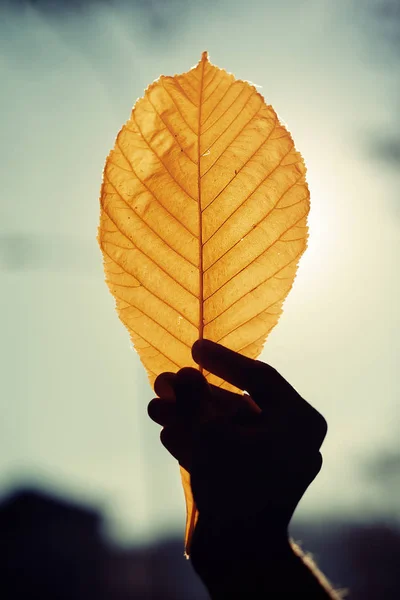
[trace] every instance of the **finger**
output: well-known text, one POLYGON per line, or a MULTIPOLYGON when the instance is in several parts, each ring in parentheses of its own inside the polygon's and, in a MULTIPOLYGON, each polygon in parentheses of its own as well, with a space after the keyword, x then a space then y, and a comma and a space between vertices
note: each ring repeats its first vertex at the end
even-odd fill
POLYGON ((328 431, 328 425, 326 420, 319 412, 318 414, 318 418, 319 416, 318 422, 317 437, 318 447, 319 449, 322 445, 324 441, 328 431))
POLYGON ((293 401, 276 414, 274 421, 274 431, 275 435, 279 435, 284 439, 291 440, 291 444, 297 444, 300 451, 312 452, 319 450, 325 438, 327 431, 327 423, 324 417, 312 406, 305 400, 298 396, 298 401, 293 401))
POLYGON ((186 367, 177 372, 174 382, 174 387, 177 405, 177 415, 188 422, 198 421, 212 417, 213 413, 211 397, 211 391, 207 381, 200 371, 190 367, 186 367))
POLYGON ((175 400, 175 394, 173 385, 176 375, 175 373, 169 372, 163 372, 157 377, 154 383, 154 390, 157 395, 166 399, 175 400))
POLYGON ((305 424, 304 429, 308 429, 308 436, 310 440, 310 445, 313 444, 312 448, 320 448, 326 436, 328 428, 327 423, 324 417, 310 405, 308 405, 312 410, 312 421, 310 417, 307 424, 305 424))
POLYGON ((244 414, 250 412, 259 412, 260 410, 256 403, 246 394, 238 394, 211 384, 208 385, 210 386, 212 399, 217 415, 222 416, 233 416, 240 412, 244 414))
MULTIPOLYGON (((294 495, 300 498, 319 473, 322 467, 323 461, 321 452, 314 452, 307 454, 301 454, 290 460, 289 470, 292 474, 291 478, 286 478, 288 481, 288 485, 292 488, 294 495)), ((281 480, 285 480, 285 476, 283 475, 281 480)), ((292 494, 288 493, 288 497, 292 494)))
POLYGON ((206 339, 202 339, 195 342, 192 348, 192 356, 194 360, 204 368, 217 376, 243 390, 249 391, 247 388, 251 382, 252 377, 251 373, 255 371, 255 361, 237 353, 221 345, 206 339))
MULTIPOLYGON (((251 359, 222 346, 209 340, 203 339, 195 342, 192 348, 193 360, 212 373, 234 385, 240 389, 246 390, 257 404, 262 408, 262 404, 266 405, 266 400, 265 396, 269 389, 275 393, 278 384, 282 385, 281 380, 292 389, 282 377, 272 367, 259 361, 251 359)), ((269 396, 273 396, 270 392, 269 396)))
POLYGON ((310 483, 314 480, 321 470, 323 463, 323 459, 322 455, 319 451, 315 456, 315 459, 313 463, 313 476, 310 482, 310 483))
MULTIPOLYGON (((232 392, 209 383, 209 388, 211 389, 212 397, 218 412, 222 414, 235 414, 239 410, 248 408, 257 410, 257 405, 253 402, 249 396, 232 392)), ((174 384, 176 376, 176 373, 168 372, 162 372, 156 379, 154 385, 154 389, 157 395, 164 398, 175 400, 175 395, 174 384)))
POLYGON ((155 398, 150 401, 147 408, 149 417, 154 421, 159 424, 165 427, 172 424, 176 422, 177 418, 176 401, 171 399, 163 398, 155 398))
MULTIPOLYGON (((244 416, 260 410, 250 397, 246 395, 237 394, 210 384, 209 385, 211 392, 213 406, 215 415, 219 417, 234 417, 238 415, 244 416)), ((148 416, 155 422, 165 427, 175 423, 179 418, 177 410, 176 400, 163 397, 157 397, 152 399, 148 405, 148 416)))

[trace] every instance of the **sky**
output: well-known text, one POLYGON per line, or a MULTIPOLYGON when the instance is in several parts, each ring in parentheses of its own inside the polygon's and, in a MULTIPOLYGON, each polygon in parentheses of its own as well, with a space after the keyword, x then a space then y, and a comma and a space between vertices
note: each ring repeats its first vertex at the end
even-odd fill
POLYGON ((108 533, 120 542, 144 541, 184 529, 184 503, 177 465, 159 443, 159 427, 148 419, 146 406, 153 395, 143 368, 118 317, 104 281, 101 255, 96 241, 102 171, 105 159, 137 98, 156 77, 188 71, 207 49, 212 62, 241 78, 254 82, 288 127, 307 164, 311 194, 310 239, 282 317, 268 339, 260 359, 272 364, 328 420, 329 432, 323 447, 324 468, 300 505, 296 518, 400 519, 398 496, 400 489, 400 427, 398 365, 400 346, 400 289, 398 261, 400 254, 400 124, 398 119, 400 11, 397 1, 310 0, 184 1, 177 0, 91 1, 21 0, 12 2, 0 1, 0 180, 1 363, 0 486, 3 494, 27 483, 101 508, 105 513, 108 533))

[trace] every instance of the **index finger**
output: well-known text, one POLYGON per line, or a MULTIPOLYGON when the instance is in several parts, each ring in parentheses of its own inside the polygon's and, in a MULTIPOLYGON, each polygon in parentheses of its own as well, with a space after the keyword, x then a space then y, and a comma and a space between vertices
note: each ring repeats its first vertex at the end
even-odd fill
POLYGON ((269 395, 269 391, 276 393, 278 387, 285 384, 291 388, 275 369, 266 364, 256 360, 251 359, 212 341, 206 339, 202 339, 195 342, 192 348, 192 355, 194 360, 203 367, 210 372, 241 389, 247 391, 254 400, 261 405, 264 396, 269 395))

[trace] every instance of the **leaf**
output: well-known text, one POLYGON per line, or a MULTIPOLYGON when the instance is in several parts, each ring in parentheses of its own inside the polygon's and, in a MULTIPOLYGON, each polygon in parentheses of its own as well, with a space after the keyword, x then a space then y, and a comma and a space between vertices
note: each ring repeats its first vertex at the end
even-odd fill
MULTIPOLYGON (((170 77, 162 76, 148 87, 143 98, 138 100, 127 123, 123 126, 106 161, 101 192, 101 213, 98 239, 103 255, 107 284, 116 301, 119 317, 127 328, 152 384, 159 373, 196 365, 191 358, 191 347, 196 339, 206 337, 252 358, 260 354, 267 336, 277 322, 282 310, 282 304, 293 284, 299 260, 306 247, 309 193, 305 178, 305 165, 288 132, 255 87, 212 65, 204 52, 200 62, 187 73, 170 77)), ((188 473, 182 473, 188 512, 186 542, 190 538, 196 520, 188 473)), ((210 382, 228 389, 235 389, 209 373, 204 373, 210 382)))

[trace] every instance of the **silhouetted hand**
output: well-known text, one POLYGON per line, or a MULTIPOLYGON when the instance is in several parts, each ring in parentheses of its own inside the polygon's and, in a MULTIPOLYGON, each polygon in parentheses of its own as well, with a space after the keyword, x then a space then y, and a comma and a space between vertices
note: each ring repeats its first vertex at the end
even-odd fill
POLYGON ((161 435, 162 442, 180 464, 190 472, 193 495, 199 511, 199 519, 192 542, 191 555, 194 567, 205 580, 218 576, 215 572, 234 561, 250 561, 258 557, 281 553, 284 557, 290 550, 287 529, 294 510, 302 496, 321 468, 322 460, 319 450, 327 431, 326 421, 314 408, 309 405, 275 369, 259 361, 252 360, 207 340, 198 340, 192 348, 193 359, 203 368, 249 394, 236 394, 209 384, 200 372, 191 368, 181 369, 177 374, 163 373, 155 381, 155 390, 159 397, 151 401, 148 411, 152 419, 164 426, 161 435))

